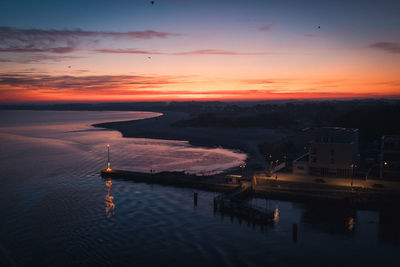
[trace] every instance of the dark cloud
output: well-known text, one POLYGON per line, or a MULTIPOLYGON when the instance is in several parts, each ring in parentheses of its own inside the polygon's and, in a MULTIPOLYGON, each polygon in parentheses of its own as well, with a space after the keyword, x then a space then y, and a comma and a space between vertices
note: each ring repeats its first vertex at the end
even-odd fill
POLYGON ((257 29, 260 31, 271 31, 274 27, 274 25, 272 24, 269 24, 261 26, 257 29))
POLYGON ((146 50, 136 49, 98 49, 94 51, 97 52, 102 53, 125 54, 150 54, 173 55, 177 55, 181 56, 188 55, 263 55, 272 54, 274 53, 260 52, 244 52, 230 51, 214 49, 208 49, 198 50, 183 52, 170 53, 157 51, 146 50))
MULTIPOLYGON (((106 38, 144 39, 163 38, 168 38, 174 36, 181 36, 181 34, 155 31, 150 30, 146 31, 124 32, 92 31, 84 31, 79 29, 73 30, 51 30, 29 29, 20 29, 8 27, 0 27, 0 52, 17 53, 43 53, 66 54, 89 46, 93 48, 97 46, 106 38)), ((206 49, 182 52, 171 53, 131 48, 117 49, 102 48, 92 50, 99 53, 126 54, 158 54, 181 55, 266 55, 275 53, 257 52, 242 52, 213 49, 206 49)))
POLYGON ((72 52, 78 49, 81 45, 88 44, 96 44, 102 39, 109 38, 142 39, 167 38, 175 36, 181 36, 181 34, 164 32, 160 32, 152 30, 142 31, 121 32, 101 31, 85 31, 80 29, 70 30, 52 30, 30 29, 20 29, 9 27, 0 27, 0 52, 21 52, 25 53, 27 52, 34 53, 39 52, 58 53, 62 54, 72 52))
POLYGON ((94 51, 96 52, 103 53, 121 54, 166 54, 161 52, 155 51, 151 51, 135 49, 98 49, 94 51))
POLYGON ((388 53, 400 54, 400 44, 391 42, 375 42, 377 43, 370 44, 369 47, 375 49, 376 49, 387 52, 388 53))
POLYGON ((319 34, 318 34, 304 34, 303 37, 308 38, 318 38, 323 36, 319 34))
POLYGON ((197 50, 184 52, 173 53, 173 55, 264 55, 273 54, 275 53, 259 52, 242 52, 230 51, 214 49, 205 49, 201 50, 197 50))
POLYGON ((245 84, 266 84, 281 83, 281 82, 275 80, 259 79, 253 79, 251 80, 242 80, 241 82, 245 84))
POLYGON ((9 63, 14 63, 27 64, 31 63, 50 62, 60 62, 66 60, 70 60, 79 58, 83 58, 82 57, 74 56, 56 55, 38 54, 27 54, 22 57, 20 56, 5 56, 0 58, 0 62, 9 63))
POLYGON ((19 53, 35 53, 39 52, 44 53, 42 52, 53 53, 60 53, 58 54, 68 53, 72 52, 76 50, 76 47, 74 46, 70 46, 68 47, 59 47, 49 48, 51 47, 43 48, 24 48, 20 47, 4 48, 0 48, 0 52, 19 53))
POLYGON ((150 76, 128 75, 77 76, 69 76, 33 75, 22 73, 20 74, 0 74, 0 90, 13 88, 35 90, 48 90, 49 92, 54 91, 65 90, 71 92, 94 91, 108 91, 146 88, 157 88, 169 84, 185 83, 183 77, 167 76, 150 76))

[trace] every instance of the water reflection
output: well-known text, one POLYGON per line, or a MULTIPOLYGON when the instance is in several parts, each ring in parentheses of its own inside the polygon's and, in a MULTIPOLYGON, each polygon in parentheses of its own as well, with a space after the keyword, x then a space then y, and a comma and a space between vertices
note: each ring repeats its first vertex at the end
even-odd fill
POLYGON ((114 196, 110 195, 111 188, 112 184, 112 181, 110 177, 106 182, 105 184, 107 188, 107 193, 105 197, 105 205, 106 203, 105 209, 107 218, 111 218, 114 214, 115 206, 114 201, 113 203, 114 196))
POLYGON ((323 232, 343 234, 350 234, 354 233, 356 225, 356 211, 350 207, 343 205, 333 205, 326 203, 322 205, 314 204, 304 204, 304 211, 302 215, 302 221, 308 225, 323 232))
POLYGON ((349 219, 348 217, 347 228, 349 231, 353 231, 355 226, 355 218, 351 217, 349 219))
POLYGON ((273 219, 274 223, 278 223, 279 221, 279 207, 277 204, 275 207, 273 219))
POLYGON ((379 212, 379 222, 380 226, 379 233, 379 239, 383 242, 389 244, 396 244, 396 245, 400 244, 400 215, 397 210, 391 209, 384 209, 379 212))
POLYGON ((223 202, 222 206, 218 205, 217 209, 214 205, 214 215, 215 217, 217 210, 220 215, 222 222, 224 219, 224 215, 229 215, 231 224, 235 223, 235 217, 239 224, 242 224, 242 221, 247 222, 247 226, 255 229, 259 227, 263 233, 265 226, 273 228, 275 224, 279 221, 279 206, 275 205, 273 209, 269 208, 268 200, 255 198, 248 198, 250 199, 230 200, 232 201, 223 202))

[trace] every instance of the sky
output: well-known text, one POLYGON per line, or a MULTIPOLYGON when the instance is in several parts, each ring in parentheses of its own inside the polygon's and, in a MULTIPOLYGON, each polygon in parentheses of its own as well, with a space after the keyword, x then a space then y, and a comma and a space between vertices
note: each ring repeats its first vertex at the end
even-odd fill
POLYGON ((348 1, 281 0, 277 1, 257 0, 236 1, 180 0, 137 1, 131 0, 61 1, 51 0, 0 0, 0 103, 77 102, 227 100, 313 99, 368 98, 400 98, 400 0, 369 1, 348 1))

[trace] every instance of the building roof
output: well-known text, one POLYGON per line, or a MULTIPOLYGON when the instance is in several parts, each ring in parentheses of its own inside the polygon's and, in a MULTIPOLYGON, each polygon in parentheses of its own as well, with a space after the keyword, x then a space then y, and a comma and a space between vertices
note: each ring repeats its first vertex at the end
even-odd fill
POLYGON ((331 127, 330 127, 315 127, 311 128, 304 129, 302 130, 310 134, 310 138, 312 143, 337 143, 354 144, 358 144, 358 134, 359 130, 356 128, 331 127))
POLYGON ((400 136, 398 135, 384 135, 386 136, 382 136, 382 140, 387 141, 400 141, 400 136))

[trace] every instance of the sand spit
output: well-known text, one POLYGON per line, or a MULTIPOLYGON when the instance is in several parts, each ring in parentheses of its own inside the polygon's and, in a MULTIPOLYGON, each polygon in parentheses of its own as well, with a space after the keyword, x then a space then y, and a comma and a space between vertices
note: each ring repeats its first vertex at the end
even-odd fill
POLYGON ((236 150, 247 153, 248 157, 247 162, 249 168, 257 166, 266 166, 265 155, 261 154, 258 148, 259 144, 267 141, 272 142, 277 141, 284 137, 285 135, 274 130, 262 128, 227 128, 205 127, 185 127, 173 126, 174 123, 181 120, 185 120, 189 118, 189 114, 182 112, 163 112, 163 116, 140 120, 112 122, 96 124, 92 126, 117 130, 121 132, 124 137, 147 138, 173 140, 184 140, 195 146, 220 147, 236 150))

